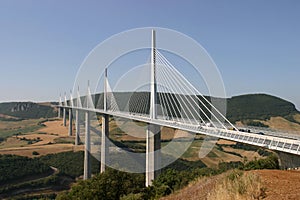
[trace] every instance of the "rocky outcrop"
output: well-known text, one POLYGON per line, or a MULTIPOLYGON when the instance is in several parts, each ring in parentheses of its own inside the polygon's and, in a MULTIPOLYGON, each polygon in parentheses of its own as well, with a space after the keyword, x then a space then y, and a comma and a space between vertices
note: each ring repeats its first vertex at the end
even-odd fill
POLYGON ((27 111, 34 107, 35 106, 37 106, 38 108, 39 105, 29 102, 24 102, 20 103, 16 103, 16 105, 15 106, 11 108, 11 112, 14 112, 27 111))

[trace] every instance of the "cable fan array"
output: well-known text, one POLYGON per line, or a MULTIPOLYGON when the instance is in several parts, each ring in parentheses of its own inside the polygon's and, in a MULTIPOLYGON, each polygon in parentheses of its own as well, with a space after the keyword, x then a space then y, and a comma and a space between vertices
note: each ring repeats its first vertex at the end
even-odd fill
MULTIPOLYGON (((214 105, 195 88, 157 49, 155 56, 156 60, 156 70, 157 94, 157 103, 156 107, 157 111, 157 119, 166 120, 178 123, 182 123, 192 125, 202 125, 227 129, 228 125, 234 127, 217 109, 214 105)), ((150 101, 150 91, 126 92, 113 92, 108 82, 107 83, 107 110, 114 112, 127 112, 128 114, 145 116, 149 117, 150 101)), ((149 62, 148 68, 151 67, 149 62)))

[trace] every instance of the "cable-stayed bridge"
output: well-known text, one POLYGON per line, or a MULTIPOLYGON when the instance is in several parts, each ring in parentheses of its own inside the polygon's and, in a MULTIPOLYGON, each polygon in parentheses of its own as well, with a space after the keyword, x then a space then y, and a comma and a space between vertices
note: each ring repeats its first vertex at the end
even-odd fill
POLYGON ((85 113, 85 147, 84 178, 87 179, 91 176, 89 160, 89 153, 91 149, 90 129, 91 113, 97 113, 102 116, 101 147, 101 172, 105 171, 105 164, 107 159, 109 128, 109 116, 124 118, 147 123, 148 127, 146 133, 146 186, 151 185, 151 183, 159 173, 160 169, 160 163, 161 135, 160 131, 161 127, 169 127, 186 131, 243 143, 292 154, 300 155, 300 139, 296 136, 291 136, 281 133, 251 128, 250 130, 242 131, 230 122, 219 109, 218 105, 212 103, 212 99, 202 95, 178 70, 156 47, 155 40, 155 32, 153 29, 152 34, 152 38, 151 61, 145 65, 149 67, 149 74, 142 74, 150 77, 149 91, 132 91, 126 94, 124 93, 113 91, 109 82, 108 72, 109 68, 105 68, 103 83, 103 92, 96 94, 92 94, 89 87, 85 96, 80 96, 79 91, 76 97, 71 95, 69 100, 66 96, 63 102, 61 98, 58 106, 60 115, 61 109, 63 112, 64 125, 66 126, 66 113, 69 109, 69 134, 72 135, 72 123, 73 117, 72 112, 75 112, 75 123, 76 131, 75 144, 79 144, 80 126, 79 113, 85 113))

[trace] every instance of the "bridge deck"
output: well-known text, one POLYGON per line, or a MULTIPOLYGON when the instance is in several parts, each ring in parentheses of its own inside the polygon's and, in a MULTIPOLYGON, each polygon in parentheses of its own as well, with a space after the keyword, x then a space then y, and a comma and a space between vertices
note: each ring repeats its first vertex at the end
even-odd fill
MULTIPOLYGON (((170 121, 166 119, 150 119, 149 116, 136 114, 136 113, 121 112, 111 111, 105 111, 101 109, 97 109, 77 107, 63 106, 58 106, 58 107, 77 110, 85 111, 94 112, 102 114, 106 114, 118 117, 130 119, 134 120, 158 125, 168 127, 201 134, 224 139, 243 143, 262 147, 270 149, 289 153, 293 154, 300 155, 300 140, 293 138, 286 138, 289 136, 282 136, 264 135, 256 133, 252 133, 244 132, 237 130, 230 130, 222 128, 210 127, 203 124, 197 124, 195 121, 195 124, 186 124, 182 122, 176 122, 170 121)), ((267 134, 271 134, 270 132, 267 134)))

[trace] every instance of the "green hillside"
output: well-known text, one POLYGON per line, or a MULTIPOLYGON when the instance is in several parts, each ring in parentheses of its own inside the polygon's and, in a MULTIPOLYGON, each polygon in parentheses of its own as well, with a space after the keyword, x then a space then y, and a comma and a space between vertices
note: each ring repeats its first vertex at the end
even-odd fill
POLYGON ((227 118, 233 122, 241 120, 250 119, 259 119, 263 120, 268 119, 275 116, 280 116, 289 120, 290 121, 294 121, 292 115, 300 112, 296 110, 294 103, 292 103, 277 97, 265 94, 249 94, 247 95, 243 95, 237 96, 227 99, 227 118))
MULTIPOLYGON (((8 103, 0 103, 0 114, 2 114, 19 118, 24 119, 33 119, 46 118, 50 118, 56 116, 56 113, 52 107, 31 102, 10 102, 8 103)), ((14 119, 6 119, 2 117, 0 120, 16 120, 14 119)))
MULTIPOLYGON (((264 120, 274 116, 280 116, 292 122, 296 122, 293 118, 293 114, 300 113, 296 109, 294 104, 292 103, 277 97, 265 94, 250 94, 246 95, 235 96, 227 99, 227 113, 226 117, 232 122, 235 122, 241 120, 250 120, 257 119, 264 120)), ((52 107, 35 103, 29 102, 14 102, 10 103, 0 103, 0 114, 3 114, 23 119, 31 119, 46 118, 55 117, 56 113, 52 107)), ((115 93, 115 98, 121 110, 125 108, 128 101, 129 109, 131 109, 131 105, 136 99, 140 99, 142 95, 144 98, 148 98, 151 96, 143 94, 146 92, 129 93, 125 92, 115 93)), ((103 102, 100 93, 93 98, 97 100, 96 101, 97 108, 103 108, 103 102)), ((85 102, 84 97, 82 97, 82 102, 85 102)), ((169 102, 175 104, 179 102, 169 102)), ((174 115, 174 113, 169 113, 169 115, 174 115)), ((0 120, 6 120, 0 117, 0 120)), ((5 119, 8 120, 16 120, 14 119, 5 119)), ((210 96, 205 98, 210 99, 210 96)))

